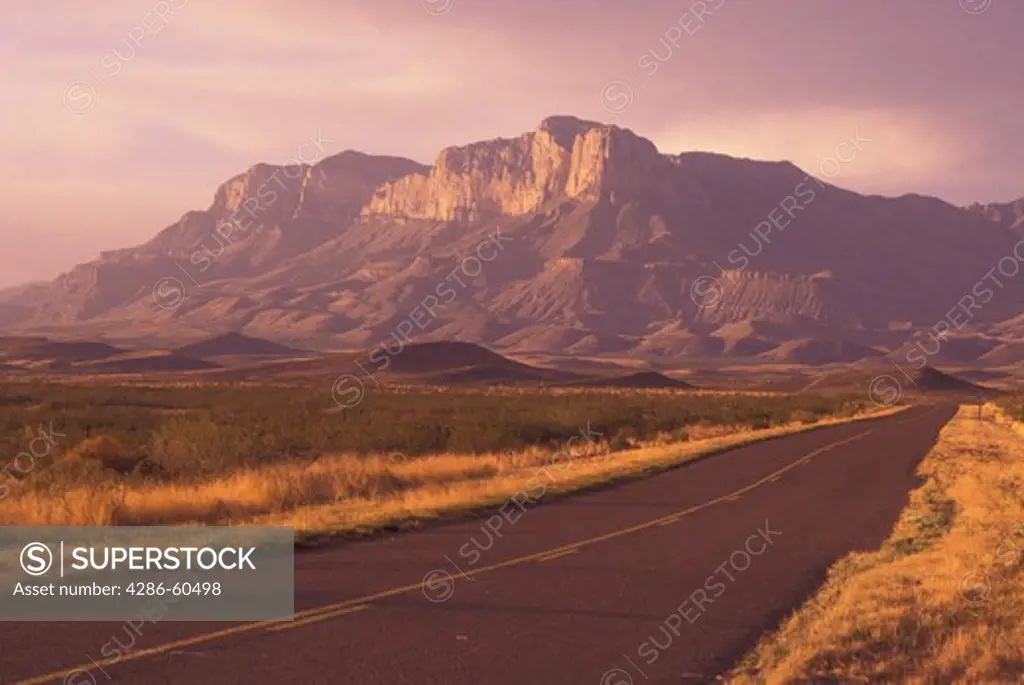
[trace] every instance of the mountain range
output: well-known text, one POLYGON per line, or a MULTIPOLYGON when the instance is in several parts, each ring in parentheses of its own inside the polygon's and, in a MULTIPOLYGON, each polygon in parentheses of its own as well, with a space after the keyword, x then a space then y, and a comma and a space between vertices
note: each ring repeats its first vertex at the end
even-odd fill
POLYGON ((407 159, 346 151, 309 166, 256 165, 219 186, 208 209, 189 211, 141 246, 106 252, 50 281, 0 291, 0 329, 8 333, 103 339, 108 341, 157 340, 171 346, 233 330, 308 349, 359 349, 411 340, 465 340, 516 352, 640 355, 649 357, 726 356, 812 363, 858 359, 895 350, 959 311, 953 335, 981 356, 1024 339, 1024 275, 1014 277, 1024 261, 1024 202, 958 207, 929 196, 864 196, 816 178, 789 162, 766 162, 702 152, 666 154, 629 129, 557 115, 521 136, 445 148, 430 167, 407 159))

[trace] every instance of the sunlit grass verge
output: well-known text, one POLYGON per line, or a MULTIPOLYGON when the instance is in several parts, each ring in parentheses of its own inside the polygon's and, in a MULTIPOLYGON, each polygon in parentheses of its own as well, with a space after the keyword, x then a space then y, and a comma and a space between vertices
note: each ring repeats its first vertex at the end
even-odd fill
POLYGON ((1021 683, 1024 667, 1024 576, 1021 571, 1024 548, 1024 426, 993 405, 986 405, 983 420, 979 420, 977 406, 964 406, 941 432, 937 443, 918 468, 926 482, 914 492, 892 535, 879 551, 850 554, 830 568, 825 586, 774 633, 764 638, 731 675, 734 683, 898 682, 903 683, 1021 683))
POLYGON ((852 417, 828 418, 813 423, 797 422, 760 430, 722 426, 691 427, 687 442, 650 443, 635 449, 615 450, 614 442, 588 442, 582 438, 572 443, 572 460, 540 448, 496 454, 470 455, 439 454, 410 459, 393 456, 325 456, 319 459, 285 461, 185 484, 159 482, 121 483, 102 488, 78 486, 63 490, 27 491, 0 503, 0 525, 81 525, 262 524, 294 526, 300 539, 363 532, 409 522, 436 518, 499 503, 528 487, 536 494, 542 482, 544 495, 567 492, 626 477, 633 477, 727 449, 768 438, 902 410, 897 408, 852 417))

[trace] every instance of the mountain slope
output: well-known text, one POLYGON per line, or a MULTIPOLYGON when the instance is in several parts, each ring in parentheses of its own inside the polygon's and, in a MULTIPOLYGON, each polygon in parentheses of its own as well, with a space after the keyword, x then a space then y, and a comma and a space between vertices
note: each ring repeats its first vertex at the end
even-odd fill
MULTIPOLYGON (((929 329, 961 301, 1016 245, 1018 226, 984 211, 954 207, 935 198, 864 196, 818 181, 788 162, 762 162, 708 153, 661 154, 652 143, 627 129, 562 116, 545 119, 533 133, 443 150, 430 168, 408 160, 346 152, 309 167, 255 166, 221 186, 208 210, 189 212, 143 246, 107 253, 49 283, 9 294, 0 303, 0 325, 15 331, 101 333, 109 340, 124 335, 192 339, 227 328, 270 339, 304 340, 303 347, 366 348, 391 339, 457 339, 534 351, 594 353, 631 350, 652 355, 709 354, 756 355, 798 338, 847 339, 868 347, 892 342, 894 328, 929 329), (769 333, 711 335, 743 321, 769 333)), ((1019 314, 1024 300, 1024 278, 1004 280, 982 307, 974 308, 969 326, 981 329, 1019 314)))

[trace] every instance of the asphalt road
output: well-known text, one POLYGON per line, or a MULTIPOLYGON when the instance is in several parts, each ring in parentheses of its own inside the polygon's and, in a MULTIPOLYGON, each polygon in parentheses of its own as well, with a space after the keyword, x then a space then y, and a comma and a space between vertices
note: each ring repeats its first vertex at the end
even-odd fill
POLYGON ((918 407, 897 415, 815 430, 740 448, 647 478, 513 512, 500 524, 481 517, 299 553, 296 558, 296 622, 275 624, 147 623, 134 632, 123 624, 0 623, 0 681, 7 683, 251 683, 436 684, 465 685, 702 683, 723 672, 821 584, 827 567, 850 550, 876 548, 888 535, 917 480, 914 470, 955 408, 918 407), (100 650, 116 638, 126 656, 114 664, 103 663, 100 650))

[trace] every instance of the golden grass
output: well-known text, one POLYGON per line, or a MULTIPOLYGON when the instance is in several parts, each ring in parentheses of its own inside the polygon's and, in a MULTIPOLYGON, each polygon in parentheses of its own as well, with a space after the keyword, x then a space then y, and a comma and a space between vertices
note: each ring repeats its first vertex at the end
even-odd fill
POLYGON ((763 639, 732 674, 734 683, 884 682, 889 683, 1024 683, 1024 576, 1021 572, 1024 549, 1024 424, 1015 424, 992 405, 987 405, 987 420, 978 421, 976 406, 964 406, 940 434, 939 441, 918 468, 926 483, 914 492, 892 535, 879 551, 851 554, 833 566, 821 591, 783 624, 778 632, 763 639))
MULTIPOLYGON (((114 486, 103 489, 72 488, 63 492, 29 491, 0 502, 0 525, 109 525, 254 524, 293 526, 300 537, 366 531, 406 521, 431 518, 499 503, 528 488, 532 494, 566 492, 617 479, 634 476, 763 439, 854 420, 860 417, 826 419, 814 424, 799 422, 763 430, 740 430, 722 426, 692 427, 689 441, 663 444, 651 443, 635 449, 594 455, 593 443, 575 442, 570 460, 539 449, 503 454, 473 455, 442 454, 412 459, 386 456, 359 457, 347 455, 329 456, 310 462, 295 461, 247 470, 195 484, 150 483, 114 486)), ((874 417, 902 410, 896 408, 867 414, 874 417)))
POLYGON ((83 440, 64 453, 63 457, 64 461, 93 461, 103 468, 108 468, 123 473, 129 472, 138 464, 139 458, 128 455, 121 441, 114 437, 103 435, 98 435, 83 440))

